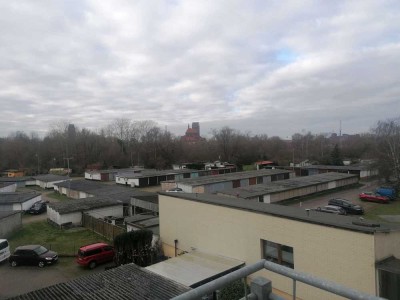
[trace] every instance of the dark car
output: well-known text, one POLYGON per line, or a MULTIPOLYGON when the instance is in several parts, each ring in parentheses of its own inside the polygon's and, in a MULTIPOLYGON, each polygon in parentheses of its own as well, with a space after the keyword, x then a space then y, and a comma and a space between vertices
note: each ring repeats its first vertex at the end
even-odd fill
POLYGON ((346 211, 342 208, 337 206, 330 205, 326 205, 328 206, 320 207, 316 208, 316 212, 317 211, 323 212, 336 214, 341 215, 346 215, 346 211))
POLYGON ((388 197, 384 196, 371 192, 364 192, 360 194, 359 195, 360 200, 365 201, 375 202, 382 203, 389 203, 390 199, 388 197))
POLYGON ((15 267, 19 265, 36 265, 42 268, 43 267, 54 263, 58 261, 58 255, 56 252, 49 250, 44 247, 40 245, 26 245, 24 246, 20 246, 16 248, 14 253, 9 257, 9 262, 12 267, 15 267))
POLYGON ((180 188, 176 187, 168 190, 165 191, 168 192, 182 192, 184 191, 180 188))
POLYGON ((343 208, 346 212, 348 214, 364 214, 364 210, 361 206, 353 204, 351 201, 344 199, 337 198, 335 199, 331 199, 328 201, 328 205, 332 205, 337 206, 343 208))
POLYGON ((86 266, 92 269, 96 267, 99 264, 108 262, 113 261, 115 252, 113 247, 105 243, 99 242, 101 243, 96 243, 83 246, 79 248, 76 261, 79 265, 86 266))
POLYGON ((29 214, 40 214, 47 211, 47 203, 45 202, 36 202, 28 211, 29 214))

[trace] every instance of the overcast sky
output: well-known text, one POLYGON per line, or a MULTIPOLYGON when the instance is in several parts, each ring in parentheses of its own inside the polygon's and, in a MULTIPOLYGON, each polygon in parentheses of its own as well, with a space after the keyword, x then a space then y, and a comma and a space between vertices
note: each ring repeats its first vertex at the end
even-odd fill
POLYGON ((327 133, 338 132, 341 120, 343 133, 367 132, 377 121, 400 116, 400 1, 334 1, 247 1, 188 1, 125 1, 71 0, 61 1, 20 0, 16 1, 0 1, 0 102, 1 108, 0 137, 16 131, 37 132, 43 137, 55 121, 66 120, 81 128, 98 129, 117 118, 128 118, 134 120, 151 120, 179 135, 183 135, 189 122, 198 121, 205 136, 213 128, 228 126, 246 132, 286 137, 298 132, 327 133))

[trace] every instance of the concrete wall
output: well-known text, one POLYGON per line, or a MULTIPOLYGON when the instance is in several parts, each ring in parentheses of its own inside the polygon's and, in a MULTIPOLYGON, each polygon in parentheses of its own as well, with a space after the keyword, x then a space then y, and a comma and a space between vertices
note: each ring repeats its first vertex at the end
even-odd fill
MULTIPOLYGON (((170 256, 174 255, 174 240, 178 239, 178 248, 185 251, 190 251, 191 247, 204 251, 245 261, 247 265, 254 263, 262 258, 261 249, 261 239, 293 247, 295 270, 304 272, 348 286, 375 295, 375 242, 374 235, 308 223, 247 211, 183 200, 167 196, 159 195, 160 221, 160 234, 165 254, 170 256)), ((297 288, 298 297, 304 299, 338 299, 338 297, 305 285, 298 283, 297 288)), ((271 279, 274 287, 288 293, 292 293, 292 280, 267 271, 259 271, 258 275, 271 279)), ((388 234, 387 240, 394 241, 397 236, 388 234)), ((387 242, 389 248, 394 247, 387 242)))
POLYGON ((81 225, 82 221, 82 213, 80 212, 76 212, 64 214, 60 214, 56 211, 49 207, 48 206, 47 215, 48 219, 49 219, 59 225, 70 222, 75 225, 81 225))
POLYGON ((1 218, 0 221, 0 237, 2 238, 6 238, 10 236, 13 232, 19 229, 22 225, 22 217, 21 213, 16 213, 9 216, 1 218))

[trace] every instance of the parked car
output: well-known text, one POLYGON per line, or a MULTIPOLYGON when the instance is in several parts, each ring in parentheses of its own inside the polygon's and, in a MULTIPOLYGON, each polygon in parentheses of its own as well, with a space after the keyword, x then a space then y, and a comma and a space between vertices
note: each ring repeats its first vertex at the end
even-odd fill
POLYGON ((113 261, 115 252, 113 247, 105 243, 95 243, 80 247, 77 257, 76 261, 79 265, 87 267, 91 269, 95 268, 99 264, 108 262, 113 261))
POLYGON ((336 214, 341 215, 346 215, 346 211, 342 208, 337 206, 329 205, 322 207, 317 207, 316 211, 318 211, 323 212, 336 214))
POLYGON ((177 188, 173 188, 166 191, 167 192, 182 192, 184 191, 180 188, 176 187, 177 188))
POLYGON ((364 210, 361 206, 353 204, 351 201, 344 199, 338 198, 334 198, 336 199, 331 199, 328 201, 328 205, 332 205, 337 206, 343 208, 346 212, 348 214, 364 214, 364 210))
POLYGON ((27 212, 30 214, 40 214, 47 211, 47 202, 43 202, 39 201, 41 202, 36 202, 27 212))
POLYGON ((395 200, 397 195, 396 189, 394 187, 386 186, 381 186, 375 190, 375 193, 381 196, 385 196, 389 198, 391 200, 395 200))
POLYGON ((36 265, 42 268, 43 267, 54 263, 58 261, 58 255, 56 252, 49 250, 44 247, 40 245, 26 245, 24 246, 20 246, 16 248, 14 252, 9 258, 9 262, 12 267, 15 267, 19 265, 36 265))
POLYGON ((0 239, 0 262, 2 262, 9 258, 10 256, 10 251, 9 244, 7 240, 8 239, 0 239))
POLYGON ((364 192, 360 194, 359 195, 360 200, 365 201, 375 202, 382 203, 389 203, 390 199, 388 197, 384 196, 382 196, 373 192, 364 192))

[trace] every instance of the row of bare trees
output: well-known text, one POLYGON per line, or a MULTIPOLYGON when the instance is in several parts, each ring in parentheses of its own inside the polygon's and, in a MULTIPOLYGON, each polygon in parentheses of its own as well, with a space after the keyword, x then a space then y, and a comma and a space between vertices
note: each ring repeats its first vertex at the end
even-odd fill
POLYGON ((399 154, 400 150, 400 123, 398 119, 379 122, 371 133, 339 136, 325 134, 295 133, 290 141, 264 135, 252 135, 227 127, 211 130, 211 137, 196 143, 186 143, 170 132, 162 129, 153 121, 134 121, 127 119, 117 119, 101 129, 95 131, 84 128, 80 129, 70 123, 63 121, 53 124, 45 137, 41 138, 36 134, 28 135, 21 131, 0 139, 0 169, 27 169, 34 173, 45 173, 51 168, 66 167, 68 159, 74 173, 82 173, 84 169, 96 164, 103 168, 142 165, 148 168, 164 169, 170 168, 173 163, 222 160, 241 165, 251 164, 258 160, 271 160, 281 165, 288 165, 291 161, 299 162, 305 160, 326 164, 332 164, 332 153, 336 146, 340 151, 341 156, 355 160, 362 158, 381 158, 382 173, 388 178, 392 174, 399 180, 400 168, 399 154))

